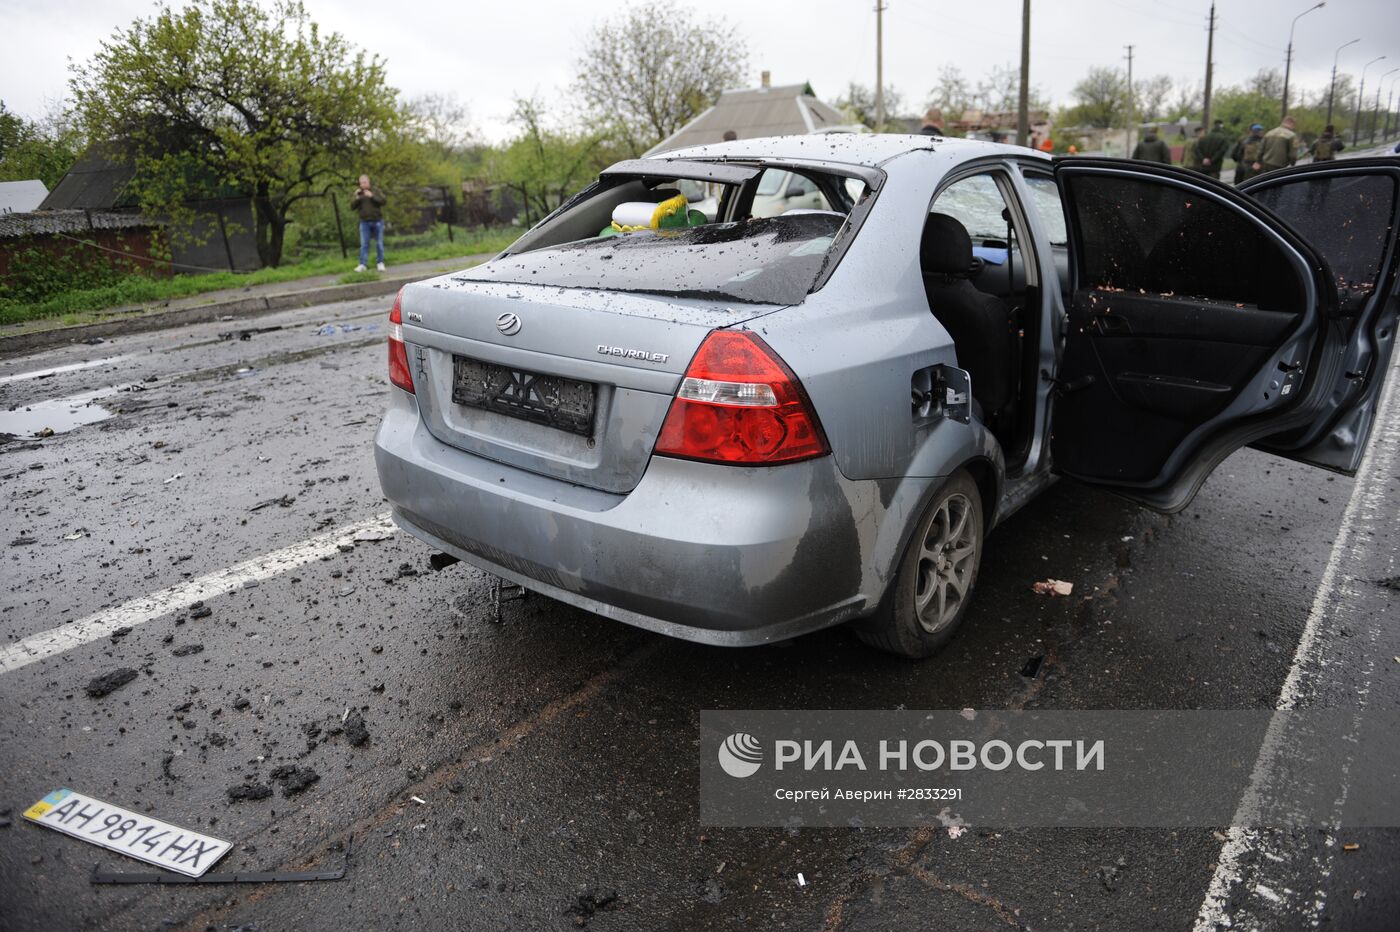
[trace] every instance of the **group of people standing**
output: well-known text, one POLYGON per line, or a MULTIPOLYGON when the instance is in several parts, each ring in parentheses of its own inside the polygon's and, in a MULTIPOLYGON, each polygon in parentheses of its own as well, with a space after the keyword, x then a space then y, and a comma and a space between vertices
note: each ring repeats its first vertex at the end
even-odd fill
MULTIPOLYGON (((1210 132, 1199 126, 1183 148, 1181 166, 1219 179, 1227 156, 1236 162, 1234 181, 1237 185, 1254 176, 1295 164, 1300 156, 1309 153, 1314 161, 1332 160, 1345 147, 1330 124, 1305 152, 1293 117, 1288 116, 1276 127, 1266 132, 1262 124, 1252 123, 1248 135, 1232 142, 1222 120, 1215 120, 1210 132)), ((1133 151, 1132 158, 1173 165, 1171 149, 1153 128, 1149 130, 1133 151)))

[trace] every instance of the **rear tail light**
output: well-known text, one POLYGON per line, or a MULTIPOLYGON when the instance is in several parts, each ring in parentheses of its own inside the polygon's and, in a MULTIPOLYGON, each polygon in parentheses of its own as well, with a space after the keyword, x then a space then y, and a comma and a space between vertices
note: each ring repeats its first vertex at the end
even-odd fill
POLYGON ((711 331, 690 364, 660 432, 655 452, 664 455, 711 462, 757 465, 795 462, 829 453, 829 448, 811 404, 793 372, 757 335, 748 331, 711 331))
POLYGON ((396 386, 410 393, 415 393, 415 391, 403 336, 401 306, 402 290, 396 295, 389 317, 388 357, 390 381, 396 386))

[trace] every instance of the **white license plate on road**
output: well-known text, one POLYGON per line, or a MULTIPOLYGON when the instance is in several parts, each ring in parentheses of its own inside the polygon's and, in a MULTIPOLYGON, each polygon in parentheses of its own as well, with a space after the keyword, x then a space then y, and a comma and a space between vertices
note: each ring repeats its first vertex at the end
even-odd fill
POLYGON ((24 812, 26 819, 91 843, 191 877, 200 877, 230 849, 230 842, 193 832, 64 788, 53 791, 24 812))

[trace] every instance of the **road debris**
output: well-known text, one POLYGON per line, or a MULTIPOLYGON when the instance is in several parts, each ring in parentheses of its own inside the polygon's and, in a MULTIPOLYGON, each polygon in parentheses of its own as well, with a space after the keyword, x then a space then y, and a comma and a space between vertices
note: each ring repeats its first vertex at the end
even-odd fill
POLYGON ((196 878, 176 874, 132 873, 94 871, 90 878, 90 883, 101 885, 144 884, 222 884, 245 883, 289 883, 313 881, 334 881, 344 879, 346 871, 342 868, 334 871, 308 872, 244 872, 224 874, 209 874, 196 878))
POLYGON ((350 539, 355 542, 362 542, 381 541, 391 538, 394 534, 394 530, 390 528, 380 527, 361 529, 350 539))
POLYGON ((182 657, 189 656, 200 653, 204 650, 204 645, 196 643, 183 645, 173 650, 172 655, 176 657, 182 657))
POLYGON ((460 562, 459 558, 443 552, 438 552, 431 555, 429 559, 430 568, 434 571, 440 571, 450 566, 460 562))
POLYGON ((1344 851, 1357 851, 1361 847, 1359 843, 1347 843, 1342 846, 1344 851))
POLYGON ((361 747, 367 744, 370 738, 369 731, 360 712, 353 712, 344 718, 344 731, 347 741, 354 747, 361 747))
POLYGON ((282 508, 288 508, 292 506, 296 500, 295 496, 289 495, 283 495, 279 497, 263 501, 247 509, 251 512, 255 512, 268 507, 275 505, 282 508))
POLYGON ((86 694, 93 699, 102 698, 136 679, 138 674, 136 670, 131 668, 121 668, 98 676, 89 681, 85 688, 86 694))
POLYGON ((1020 670, 1020 675, 1029 679, 1033 679, 1038 673, 1044 661, 1044 654, 1036 655, 1028 659, 1020 670))
POLYGON ((259 800, 271 797, 273 793, 273 789, 265 784, 250 782, 228 787, 226 793, 230 802, 251 801, 259 800))
POLYGON ((284 797, 289 797, 302 793, 321 778, 314 769, 297 767, 293 765, 283 765, 273 770, 270 775, 271 779, 281 785, 284 797))
POLYGON ((1095 873, 1105 890, 1112 892, 1116 889, 1123 871, 1127 866, 1126 858, 1120 856, 1113 865, 1101 865, 1095 873))
POLYGON ((183 477, 183 473, 178 473, 178 472, 163 481, 163 484, 169 484, 175 482, 183 477))
POLYGON ((1047 579, 1033 584, 1032 588, 1035 593, 1040 595, 1067 596, 1071 595, 1073 590, 1073 584, 1066 581, 1054 579, 1047 579))
POLYGON ((798 872, 797 875, 798 887, 805 887, 807 884, 803 872, 798 872))
POLYGON ((572 916, 575 927, 581 928, 587 925, 589 921, 596 912, 614 909, 618 899, 618 895, 616 890, 609 888, 588 888, 577 896, 575 905, 566 913, 572 916))

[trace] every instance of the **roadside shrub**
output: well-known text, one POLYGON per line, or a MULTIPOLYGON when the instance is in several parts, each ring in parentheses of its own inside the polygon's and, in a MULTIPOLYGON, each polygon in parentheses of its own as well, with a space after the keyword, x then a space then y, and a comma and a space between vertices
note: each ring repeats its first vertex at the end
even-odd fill
POLYGON ((19 252, 12 258, 9 273, 0 284, 0 301, 23 304, 41 302, 55 295, 113 285, 133 274, 143 274, 137 263, 122 259, 94 258, 90 249, 80 247, 59 251, 53 251, 32 246, 19 252))

